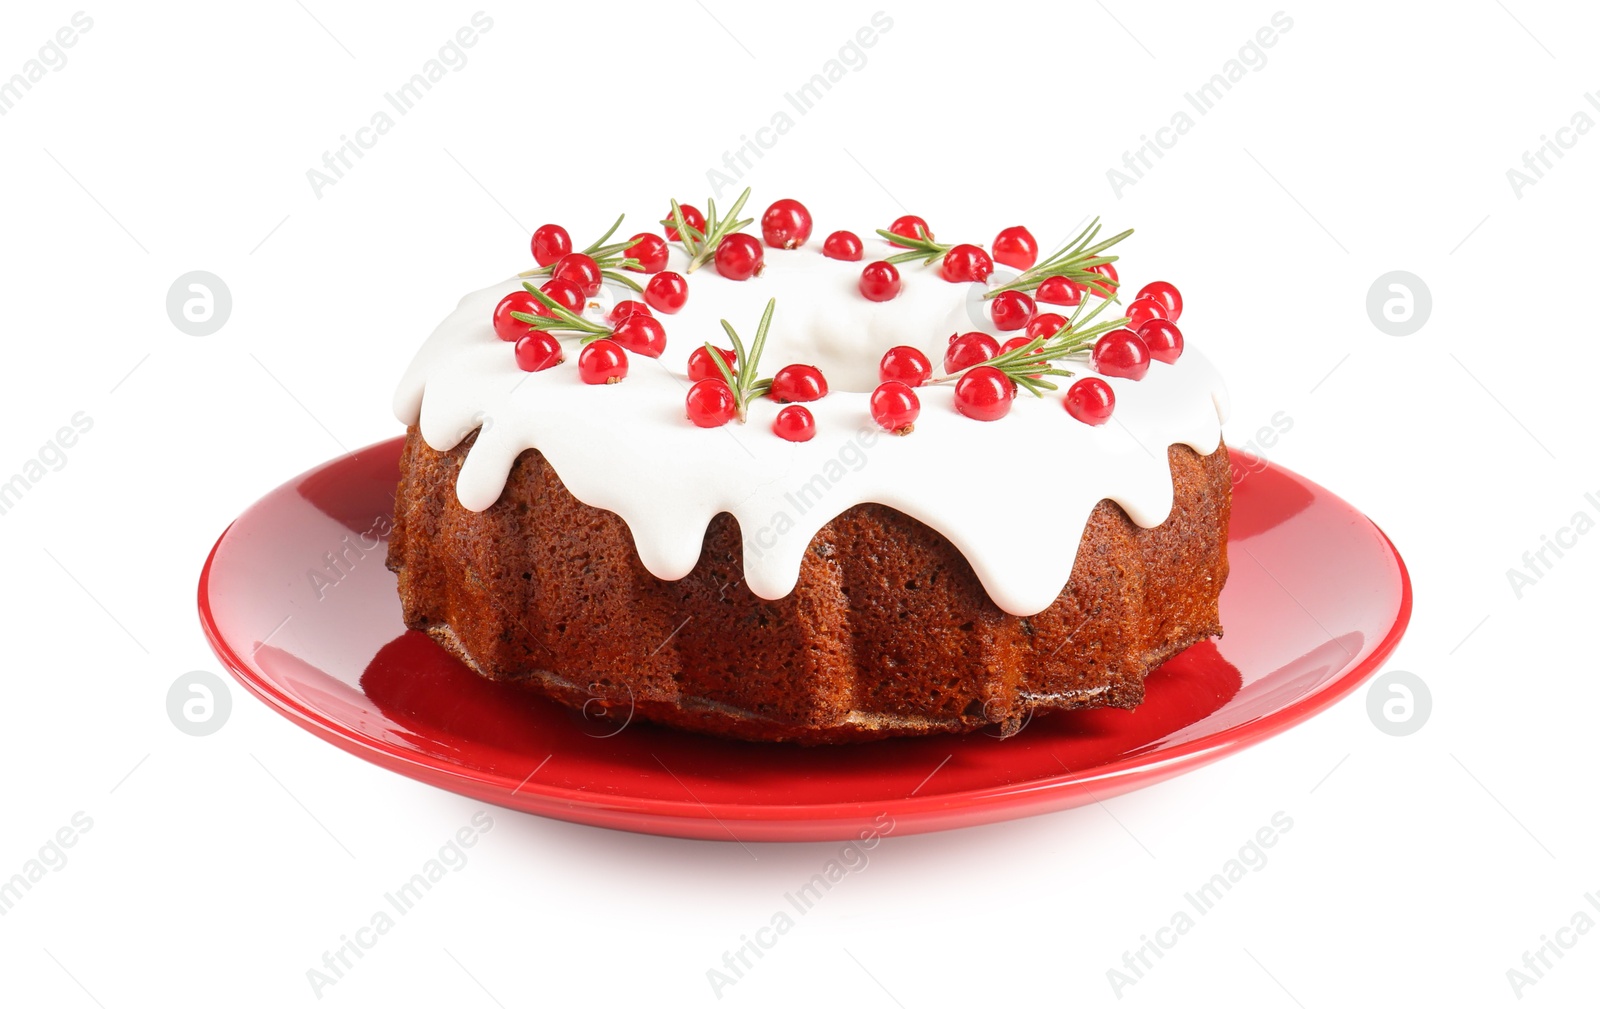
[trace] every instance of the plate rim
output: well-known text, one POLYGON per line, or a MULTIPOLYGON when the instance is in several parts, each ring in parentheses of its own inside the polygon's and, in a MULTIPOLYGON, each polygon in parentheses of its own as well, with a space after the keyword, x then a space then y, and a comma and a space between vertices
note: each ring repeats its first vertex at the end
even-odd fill
POLYGON ((1318 483, 1262 457, 1229 446, 1230 455, 1275 470, 1340 502, 1374 531, 1394 564, 1401 599, 1387 631, 1365 657, 1354 661, 1317 688, 1272 713, 1168 747, 1125 756, 1076 775, 1068 771, 1025 781, 922 796, 818 803, 719 803, 640 796, 602 796, 587 791, 533 782, 440 759, 428 759, 398 745, 363 733, 278 689, 225 639, 210 605, 210 580, 218 553, 237 523, 280 491, 315 474, 368 453, 400 449, 404 436, 379 441, 314 466, 267 491, 225 527, 207 554, 197 585, 198 616, 207 642, 235 680, 274 711, 348 753, 427 784, 525 812, 592 825, 581 813, 629 819, 611 826, 682 837, 713 837, 704 829, 709 824, 740 841, 813 840, 856 836, 825 829, 859 825, 862 813, 885 813, 912 821, 894 832, 907 834, 955 827, 930 822, 918 827, 916 820, 964 814, 968 826, 1066 809, 1078 804, 1056 798, 1080 789, 1098 800, 1159 782, 1210 763, 1276 735, 1308 719, 1350 694, 1391 656, 1410 625, 1414 592, 1406 562, 1387 534, 1362 511, 1318 483), (756 831, 743 837, 726 828, 729 821, 756 831), (792 829, 802 822, 824 830, 797 833, 792 829))

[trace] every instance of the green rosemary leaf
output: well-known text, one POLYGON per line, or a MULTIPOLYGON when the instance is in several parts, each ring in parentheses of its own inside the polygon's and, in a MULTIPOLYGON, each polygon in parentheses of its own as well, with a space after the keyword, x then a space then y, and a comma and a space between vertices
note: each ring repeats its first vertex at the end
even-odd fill
POLYGON ((721 319, 721 324, 729 337, 736 355, 736 360, 740 365, 742 372, 747 355, 743 342, 729 322, 721 319))
POLYGON ((708 341, 704 344, 708 356, 732 391, 738 388, 738 380, 731 369, 720 351, 708 341))
POLYGON ((590 256, 598 258, 597 250, 615 233, 620 226, 625 216, 626 215, 620 215, 613 224, 602 236, 583 251, 590 256))
POLYGON ((775 297, 768 301, 761 319, 752 346, 748 367, 741 372, 748 371, 751 381, 753 381, 759 365, 760 358, 766 344, 770 326, 775 310, 775 297))
MULTIPOLYGON (((624 273, 607 269, 601 271, 602 277, 629 288, 636 293, 642 293, 643 289, 639 284, 624 273)), ((634 260, 624 260, 623 263, 632 263, 636 268, 639 264, 634 260)))

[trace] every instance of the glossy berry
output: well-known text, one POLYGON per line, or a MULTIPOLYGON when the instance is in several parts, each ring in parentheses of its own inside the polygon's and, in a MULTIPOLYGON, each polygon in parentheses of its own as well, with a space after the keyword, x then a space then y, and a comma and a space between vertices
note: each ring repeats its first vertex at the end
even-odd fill
MULTIPOLYGON (((904 215, 894 220, 887 230, 896 235, 908 238, 913 238, 932 241, 933 235, 925 220, 915 215, 904 215)), ((903 243, 893 242, 898 246, 905 247, 903 243)))
POLYGON ((999 352, 999 344, 991 335, 981 332, 968 332, 951 338, 944 357, 944 369, 947 374, 953 374, 964 369, 991 359, 999 352))
POLYGON ((919 349, 909 346, 897 346, 889 349, 880 360, 879 373, 880 381, 886 382, 895 381, 914 388, 921 385, 932 376, 933 368, 928 356, 919 349))
POLYGON ((793 405, 780 410, 773 423, 773 430, 779 437, 792 442, 803 442, 811 440, 815 436, 816 428, 814 417, 805 406, 793 405))
POLYGON ((1040 313, 1030 320, 1026 330, 1026 335, 1030 338, 1042 337, 1048 339, 1068 325, 1068 320, 1062 315, 1055 313, 1040 313))
POLYGON ((953 283, 986 281, 993 272, 993 262, 987 252, 972 244, 960 244, 953 247, 946 253, 941 266, 941 274, 945 280, 953 283))
POLYGON ((668 247, 666 241, 652 233, 640 233, 633 236, 631 245, 624 251, 624 256, 638 261, 640 265, 636 268, 628 268, 638 272, 649 274, 659 273, 668 263, 668 247))
POLYGON ((632 300, 622 300, 617 303, 607 315, 607 320, 614 325, 630 315, 635 314, 652 315, 649 307, 640 301, 632 300))
POLYGON ((1108 298, 1114 295, 1118 288, 1118 275, 1113 263, 1102 263, 1089 268, 1089 272, 1100 274, 1107 281, 1091 284, 1091 288, 1096 295, 1103 298, 1108 298))
POLYGON ((499 338, 508 342, 514 342, 534 331, 527 323, 512 318, 511 313, 516 312, 549 317, 550 312, 530 293, 524 289, 507 294, 497 305, 493 313, 492 321, 494 330, 499 338))
POLYGON ((1152 298, 1161 303, 1167 310, 1167 318, 1176 322, 1181 316, 1183 305, 1181 294, 1175 286, 1168 282, 1159 280, 1148 283, 1137 292, 1137 298, 1152 298))
POLYGON ((1075 382, 1069 389, 1064 400, 1064 405, 1069 414, 1079 421, 1092 426, 1102 425, 1111 418, 1115 405, 1115 395, 1110 386, 1100 378, 1086 377, 1075 382))
POLYGON ((734 393, 722 378, 709 378, 695 382, 688 391, 686 398, 686 414, 689 420, 698 427, 707 428, 723 426, 735 417, 737 411, 734 393))
POLYGON ((554 224, 545 224, 535 230, 531 239, 532 254, 537 264, 541 267, 550 265, 573 250, 570 235, 562 226, 554 224))
POLYGON ((735 233, 726 236, 719 243, 714 255, 714 263, 719 274, 729 279, 742 281, 758 275, 764 270, 764 252, 760 242, 752 236, 744 233, 735 233))
POLYGON ((1138 298, 1128 304, 1123 314, 1129 321, 1130 327, 1136 329, 1145 323, 1154 319, 1167 319, 1166 307, 1155 299, 1149 298, 1138 298))
POLYGON ((997 368, 982 366, 971 369, 957 381, 954 398, 957 411, 963 415, 976 420, 991 421, 1004 417, 1010 410, 1015 393, 1015 384, 997 368))
POLYGON ((586 298, 575 283, 561 278, 556 278, 545 282, 539 290, 557 304, 571 312, 582 313, 586 304, 586 298))
POLYGON ((1101 336, 1095 345, 1091 357, 1091 366, 1102 375, 1137 380, 1143 378, 1148 370, 1151 359, 1149 349, 1137 333, 1124 328, 1111 331, 1101 336))
MULTIPOLYGON (((691 383, 713 378, 721 379, 721 373, 710 356, 705 346, 701 345, 691 352, 687 364, 687 375, 691 383)), ((716 352, 721 355, 729 370, 737 376, 737 355, 732 349, 715 348, 716 352)))
POLYGON ((1080 303, 1085 290, 1084 286, 1060 276, 1052 276, 1044 280, 1034 292, 1035 301, 1074 307, 1080 303))
POLYGON ((602 338, 587 344, 579 354, 578 367, 581 380, 586 384, 596 385, 617 383, 628 374, 628 359, 623 347, 613 340, 602 338))
POLYGON ((1155 360, 1170 364, 1175 364, 1183 352, 1184 346, 1183 336, 1176 324, 1166 319, 1156 319, 1145 323, 1137 328, 1138 335, 1146 344, 1151 357, 1155 360))
POLYGON ((773 376, 769 394, 775 400, 781 403, 800 403, 816 401, 828 394, 828 384, 821 371, 812 365, 802 364, 791 364, 780 368, 773 376))
POLYGON ((1038 257, 1038 244, 1034 237, 1025 227, 1015 226, 1004 229, 997 235, 992 244, 994 261, 1021 270, 1025 270, 1033 266, 1038 257))
POLYGON ((832 233, 826 238, 823 247, 823 254, 828 258, 845 261, 859 261, 863 254, 863 245, 861 239, 851 231, 841 230, 832 233))
POLYGON ((666 347, 666 334, 662 323, 653 316, 633 313, 615 326, 611 338, 627 351, 658 359, 666 347))
MULTIPOLYGON (((690 205, 680 204, 679 208, 686 224, 704 234, 706 226, 704 215, 696 208, 690 205)), ((663 222, 665 236, 670 241, 679 240, 679 236, 670 207, 663 222)))
POLYGON ((1036 309, 1032 298, 1020 291, 1004 291, 995 297, 991 302, 990 314, 995 326, 1002 331, 1010 331, 1024 329, 1034 316, 1036 309))
POLYGON ((803 245, 811 235, 813 224, 809 211, 798 201, 786 198, 774 202, 764 213, 761 220, 763 238, 769 246, 785 249, 794 249, 803 245))
POLYGON ((916 394, 910 387, 899 381, 886 381, 879 385, 871 395, 869 403, 871 414, 875 422, 885 429, 897 435, 909 434, 920 412, 920 402, 916 394))
POLYGON ((861 294, 870 301, 881 302, 890 300, 897 296, 901 289, 901 279, 897 268, 888 262, 881 261, 870 263, 863 268, 858 287, 861 294))
POLYGON ((687 299, 688 291, 685 278, 676 272, 664 271, 655 275, 646 285, 643 296, 647 305, 655 310, 668 314, 673 314, 681 310, 687 299))
POLYGON ((600 268, 593 258, 583 253, 567 253, 552 266, 552 278, 570 281, 580 290, 585 298, 593 297, 598 294, 603 279, 600 268))
POLYGON ((516 342, 514 349, 515 360, 522 370, 530 372, 543 371, 564 361, 564 354, 559 340, 550 333, 537 332, 523 337, 516 342))

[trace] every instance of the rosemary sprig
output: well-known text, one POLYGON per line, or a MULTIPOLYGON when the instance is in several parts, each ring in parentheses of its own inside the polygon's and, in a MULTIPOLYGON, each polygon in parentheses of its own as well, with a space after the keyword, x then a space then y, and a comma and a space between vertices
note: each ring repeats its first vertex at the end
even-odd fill
POLYGON ((735 368, 731 368, 717 348, 709 342, 704 343, 709 356, 734 394, 737 420, 745 422, 747 407, 750 401, 766 393, 771 388, 771 379, 757 379, 760 356, 764 349, 775 308, 775 299, 769 299, 752 342, 748 348, 728 321, 722 319, 721 323, 731 342, 736 355, 735 368))
POLYGON ((513 311, 511 317, 529 325, 532 329, 560 336, 579 335, 584 343, 603 337, 611 335, 612 329, 578 315, 556 302, 529 281, 524 281, 524 288, 547 309, 553 312, 552 317, 513 311))
POLYGON ((928 380, 927 385, 953 383, 972 368, 986 366, 998 369, 1020 387, 1038 396, 1058 388, 1048 377, 1072 377, 1072 371, 1056 367, 1055 362, 1087 354, 1102 335, 1126 325, 1128 320, 1124 317, 1094 321, 1112 302, 1103 299, 1090 309, 1088 299, 1083 299, 1066 324, 1050 337, 1036 337, 1027 344, 951 374, 928 380))
POLYGON ((1128 229, 1104 241, 1094 242, 1102 227, 1097 216, 1072 242, 1055 254, 1025 271, 1015 280, 989 289, 983 297, 990 299, 1005 291, 1032 291, 1051 276, 1061 276, 1072 282, 1085 286, 1090 292, 1102 297, 1114 297, 1117 284, 1106 277, 1091 271, 1091 267, 1114 262, 1120 257, 1113 255, 1104 255, 1105 251, 1132 235, 1134 229, 1128 229))
MULTIPOLYGON (((594 259, 600 268, 603 277, 628 287, 636 292, 642 292, 642 288, 636 281, 619 271, 627 269, 637 269, 641 264, 635 259, 625 257, 621 254, 633 245, 633 241, 605 244, 619 228, 626 215, 620 215, 611 227, 598 239, 580 251, 594 259)), ((518 277, 549 276, 553 271, 554 263, 549 265, 521 272, 518 277)))
POLYGON ((894 244, 910 247, 908 251, 895 254, 887 257, 886 261, 895 264, 921 259, 925 266, 943 257, 954 245, 936 242, 926 230, 917 225, 918 237, 910 238, 882 229, 877 229, 876 234, 894 244))
POLYGON ((739 215, 752 191, 747 187, 737 199, 725 217, 719 217, 714 199, 707 199, 706 227, 704 232, 687 224, 678 201, 672 199, 670 216, 660 223, 669 224, 677 230, 679 236, 677 240, 689 256, 689 261, 684 273, 692 273, 711 259, 723 238, 741 230, 753 222, 754 218, 740 219, 739 215))

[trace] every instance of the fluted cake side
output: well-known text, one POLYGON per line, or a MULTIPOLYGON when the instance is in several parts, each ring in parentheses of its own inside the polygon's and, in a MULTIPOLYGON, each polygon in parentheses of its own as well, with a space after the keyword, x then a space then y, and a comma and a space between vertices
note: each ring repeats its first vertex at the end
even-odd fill
MULTIPOLYGON (((810 542, 794 592, 777 600, 760 599, 743 585, 741 530, 726 513, 710 523, 698 565, 680 581, 659 580, 643 567, 626 523, 571 496, 539 451, 521 453, 496 504, 478 513, 461 506, 454 485, 473 438, 444 453, 433 450, 413 425, 408 431, 387 563, 397 573, 406 625, 428 633, 483 676, 516 681, 568 705, 615 712, 696 731, 745 739, 825 743, 992 728, 1000 734, 1015 732, 1031 714, 1082 707, 1133 707, 1142 701, 1144 676, 1172 654, 1221 631, 1216 602, 1227 576, 1226 541, 1232 480, 1225 446, 1204 457, 1183 444, 1167 450, 1175 487, 1172 512, 1158 527, 1139 528, 1115 502, 1100 501, 1086 525, 1068 584, 1052 606, 1030 617, 1008 615, 993 603, 961 553, 943 536, 894 508, 857 504, 831 520, 810 542)), ((996 517, 1037 535, 1042 516, 996 517)))

